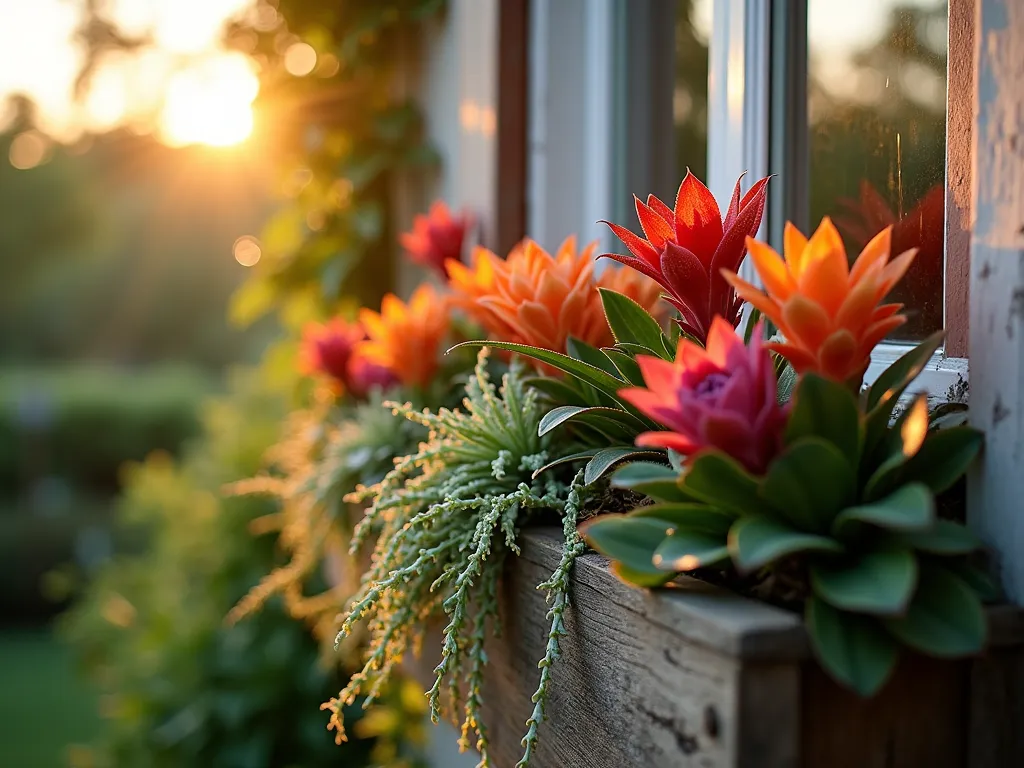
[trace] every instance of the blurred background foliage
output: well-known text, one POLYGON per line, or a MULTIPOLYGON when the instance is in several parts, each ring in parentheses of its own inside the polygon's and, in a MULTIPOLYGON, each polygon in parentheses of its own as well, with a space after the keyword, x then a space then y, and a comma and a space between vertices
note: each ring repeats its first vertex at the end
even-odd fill
MULTIPOLYGON (((259 79, 249 127, 225 111, 226 126, 246 129, 234 138, 219 133, 199 113, 218 104, 186 104, 179 135, 156 115, 68 138, 51 135, 29 98, 11 98, 0 141, 0 273, 0 578, 4 584, 0 655, 10 659, 0 720, 3 761, 28 768, 68 765, 140 768, 414 765, 423 712, 422 690, 399 684, 373 711, 352 711, 351 742, 337 747, 317 706, 339 690, 347 655, 328 652, 276 602, 235 626, 223 621, 231 606, 280 561, 273 535, 254 536, 249 524, 271 511, 265 501, 223 498, 221 484, 253 475, 301 391, 294 374, 294 333, 306 320, 377 303, 392 283, 396 251, 389 201, 397 173, 434 167, 438 157, 423 143, 420 113, 405 85, 420 26, 443 10, 438 0, 367 0, 339 3, 258 0, 224 21, 215 57, 244 56, 259 79), (72 676, 67 651, 37 624, 78 596, 62 627, 88 677, 72 676), (55 697, 82 711, 73 728, 52 728, 55 697)), ((114 3, 75 0, 81 69, 76 88, 85 100, 112 63, 127 69, 145 66, 162 33, 120 28, 114 3)), ((229 100, 247 83, 244 69, 221 95, 229 100)), ((171 67, 191 67, 190 55, 173 54, 171 67)), ((163 117, 175 115, 169 87, 163 117)))

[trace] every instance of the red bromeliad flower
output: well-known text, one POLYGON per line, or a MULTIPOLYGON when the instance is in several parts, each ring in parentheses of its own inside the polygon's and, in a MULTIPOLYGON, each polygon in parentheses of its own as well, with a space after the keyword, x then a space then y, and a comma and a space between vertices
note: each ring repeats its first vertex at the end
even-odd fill
POLYGON ((622 389, 620 395, 651 418, 666 426, 670 431, 647 432, 637 436, 636 445, 671 448, 688 456, 708 447, 721 450, 752 472, 761 474, 781 448, 787 410, 777 403, 777 382, 771 357, 761 341, 762 328, 755 329, 748 348, 725 319, 717 316, 711 323, 706 349, 686 339, 681 338, 674 363, 656 357, 640 355, 636 358, 647 387, 622 389))
POLYGON ((420 265, 434 269, 444 277, 448 275, 445 263, 446 259, 461 260, 463 243, 470 221, 469 215, 463 214, 453 215, 447 206, 441 201, 437 201, 431 205, 428 215, 415 215, 412 231, 400 235, 400 242, 411 260, 420 265))
POLYGON ((646 204, 635 197, 636 212, 647 239, 641 238, 625 228, 605 221, 633 255, 602 254, 637 270, 657 281, 666 291, 665 297, 681 314, 680 326, 685 331, 705 343, 714 317, 720 315, 735 326, 739 323, 741 303, 733 289, 721 275, 722 268, 736 272, 746 253, 746 238, 755 234, 760 225, 764 211, 768 178, 760 179, 741 199, 738 179, 724 218, 714 197, 704 184, 688 171, 679 188, 673 210, 654 195, 649 196, 646 204))
POLYGON ((323 323, 308 323, 303 331, 299 355, 299 368, 306 375, 323 375, 332 379, 337 388, 343 391, 347 389, 349 364, 355 345, 366 337, 361 324, 347 322, 343 318, 337 317, 323 323))

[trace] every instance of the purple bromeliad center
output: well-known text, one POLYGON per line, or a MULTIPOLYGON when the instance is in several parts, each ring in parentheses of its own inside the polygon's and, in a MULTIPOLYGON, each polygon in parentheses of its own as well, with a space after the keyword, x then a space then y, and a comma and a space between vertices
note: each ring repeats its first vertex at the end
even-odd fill
POLYGON ((708 399, 714 396, 723 388, 730 378, 728 374, 719 372, 709 374, 695 386, 694 392, 700 399, 708 399))

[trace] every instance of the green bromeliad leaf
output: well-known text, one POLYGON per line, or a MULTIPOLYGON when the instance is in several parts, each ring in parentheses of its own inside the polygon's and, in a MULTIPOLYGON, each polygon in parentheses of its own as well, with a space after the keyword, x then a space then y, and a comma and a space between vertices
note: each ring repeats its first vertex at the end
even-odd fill
POLYGON ((645 462, 634 462, 620 467, 612 476, 611 483, 613 487, 631 490, 663 501, 690 501, 694 499, 682 488, 679 482, 680 473, 668 465, 645 462))
POLYGON ((595 482, 617 463, 626 459, 632 458, 647 459, 656 458, 661 454, 656 451, 638 449, 631 445, 626 446, 617 446, 606 448, 597 452, 586 466, 584 474, 584 485, 588 486, 595 482))
POLYGON ((654 553, 667 536, 673 524, 656 518, 637 517, 618 514, 607 514, 595 517, 581 524, 579 530, 592 548, 620 564, 631 573, 640 578, 647 576, 660 579, 665 575, 653 565, 654 553))
POLYGON ((951 487, 966 471, 980 450, 984 437, 980 431, 966 426, 961 426, 934 431, 928 435, 920 449, 905 465, 902 477, 905 481, 915 481, 924 483, 937 495, 951 487))
POLYGON ((856 492, 855 474, 847 459, 834 444, 817 437, 807 437, 793 444, 772 464, 760 487, 761 497, 775 509, 781 517, 798 529, 809 532, 822 533, 829 531, 835 516, 854 499, 856 492))
POLYGON ((888 631, 908 646, 927 654, 944 658, 955 657, 977 653, 984 646, 987 630, 984 611, 976 593, 968 584, 945 568, 934 564, 922 566, 920 583, 913 600, 904 616, 884 621, 888 631))
POLYGON ((833 444, 846 458, 852 468, 858 468, 860 461, 860 418, 856 400, 849 390, 841 385, 813 374, 804 374, 793 395, 793 403, 786 431, 786 441, 790 444, 807 437, 818 437, 833 444))
POLYGON ((726 536, 737 517, 700 502, 661 502, 655 504, 636 508, 628 515, 643 517, 654 517, 678 527, 715 535, 725 541, 726 536))
POLYGON ((783 557, 797 553, 810 551, 819 552, 840 553, 844 550, 839 543, 830 538, 798 531, 766 515, 755 515, 742 518, 731 527, 728 539, 729 550, 738 569, 744 572, 754 571, 783 557))
POLYGON ((672 572, 689 571, 698 568, 713 566, 729 560, 729 553, 724 534, 718 536, 701 531, 678 528, 673 528, 669 534, 656 549, 653 558, 654 565, 661 570, 672 572))
POLYGON ((832 526, 832 533, 840 538, 854 535, 860 531, 863 524, 868 524, 896 531, 927 531, 935 523, 935 508, 933 496, 925 485, 918 483, 913 483, 904 486, 888 496, 873 503, 845 508, 835 519, 832 526))
POLYGON ((866 553, 857 559, 846 559, 835 564, 815 563, 810 566, 811 585, 816 594, 831 605, 842 610, 883 615, 897 615, 906 610, 917 584, 918 564, 913 552, 908 548, 890 545, 866 553))
POLYGON ((571 337, 567 340, 567 353, 571 357, 601 370, 618 379, 625 385, 627 382, 609 358, 600 350, 578 339, 571 337))
POLYGON ((758 495, 758 482, 738 462, 718 450, 709 450, 692 457, 686 465, 680 481, 687 493, 718 508, 740 514, 752 514, 760 510, 763 504, 758 495))
POLYGON ((928 530, 909 532, 898 536, 901 542, 916 549, 933 554, 944 555, 957 555, 968 554, 980 548, 982 543, 970 530, 960 523, 949 520, 941 519, 936 521, 928 530))
POLYGON ((604 421, 611 422, 621 427, 627 434, 634 436, 645 429, 645 425, 634 417, 622 410, 614 408, 601 406, 588 406, 567 405, 556 407, 546 413, 540 422, 538 435, 542 436, 565 423, 577 419, 586 421, 587 417, 599 416, 604 421))
POLYGON ((634 386, 644 386, 644 381, 642 373, 638 365, 633 356, 625 352, 615 348, 602 348, 601 351, 612 363, 617 370, 620 376, 634 386))
POLYGON ((649 570, 638 570, 630 567, 619 561, 611 561, 610 569, 614 575, 622 581, 633 586, 648 588, 654 588, 662 586, 674 579, 676 574, 655 569, 649 570))
POLYGON ((635 301, 617 292, 604 288, 599 289, 608 324, 617 343, 627 343, 640 345, 648 350, 648 354, 661 356, 665 350, 662 344, 662 329, 656 320, 635 301))
POLYGON ((894 639, 881 628, 876 620, 869 617, 846 613, 837 610, 819 598, 813 597, 807 601, 805 621, 816 656, 831 675, 864 697, 872 696, 879 691, 891 674, 898 659, 898 647, 894 639))
POLYGON ((868 411, 887 406, 890 414, 896 402, 910 384, 921 372, 942 343, 945 333, 940 331, 929 336, 902 356, 880 374, 869 389, 866 396, 866 405, 868 411))

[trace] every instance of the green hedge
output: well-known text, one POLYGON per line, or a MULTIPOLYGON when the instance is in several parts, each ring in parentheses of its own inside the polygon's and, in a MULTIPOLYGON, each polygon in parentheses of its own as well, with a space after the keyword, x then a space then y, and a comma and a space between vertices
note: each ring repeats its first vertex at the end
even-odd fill
POLYGON ((71 486, 102 492, 115 492, 122 463, 142 460, 155 449, 176 453, 185 441, 199 434, 199 409, 202 398, 212 390, 211 379, 195 370, 179 366, 160 366, 137 370, 91 365, 76 365, 45 368, 0 368, 0 486, 7 495, 19 495, 43 478, 58 477, 71 486))

